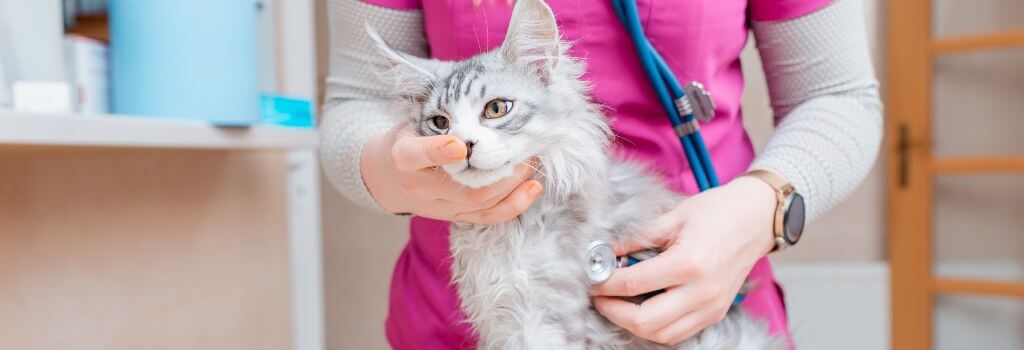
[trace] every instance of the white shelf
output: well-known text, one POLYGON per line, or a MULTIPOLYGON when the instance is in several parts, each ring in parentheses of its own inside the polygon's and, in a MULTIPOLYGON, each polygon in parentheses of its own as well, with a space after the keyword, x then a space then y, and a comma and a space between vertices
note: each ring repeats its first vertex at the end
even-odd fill
POLYGON ((262 125, 242 128, 217 127, 202 121, 107 115, 84 115, 69 113, 32 113, 0 110, 0 146, 68 146, 91 147, 161 148, 212 149, 262 149, 279 150, 314 149, 318 142, 317 133, 312 130, 262 125))

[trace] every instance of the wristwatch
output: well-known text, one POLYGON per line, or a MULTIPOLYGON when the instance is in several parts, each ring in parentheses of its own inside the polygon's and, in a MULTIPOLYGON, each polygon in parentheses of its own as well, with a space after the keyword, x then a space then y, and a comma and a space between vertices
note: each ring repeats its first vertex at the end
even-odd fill
POLYGON ((781 176, 771 171, 760 169, 754 169, 742 175, 756 178, 761 180, 773 188, 776 194, 777 204, 774 216, 773 227, 773 232, 775 240, 775 245, 772 252, 783 250, 797 243, 802 235, 805 223, 805 205, 803 197, 796 191, 794 186, 781 176))

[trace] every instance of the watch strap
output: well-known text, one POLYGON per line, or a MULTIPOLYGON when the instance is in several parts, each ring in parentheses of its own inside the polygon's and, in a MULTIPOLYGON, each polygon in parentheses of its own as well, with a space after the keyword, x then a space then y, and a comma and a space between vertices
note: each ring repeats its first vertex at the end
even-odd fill
POLYGON ((741 175, 756 178, 768 184, 776 192, 776 208, 774 212, 773 225, 773 237, 775 241, 775 245, 771 252, 784 250, 790 245, 785 238, 784 224, 786 200, 795 192, 795 188, 791 183, 781 176, 771 171, 763 169, 753 169, 741 175))
POLYGON ((794 192, 795 192, 795 187, 787 180, 781 176, 771 171, 763 169, 755 169, 747 172, 742 176, 751 176, 759 179, 765 182, 775 190, 778 196, 781 196, 783 200, 794 192))

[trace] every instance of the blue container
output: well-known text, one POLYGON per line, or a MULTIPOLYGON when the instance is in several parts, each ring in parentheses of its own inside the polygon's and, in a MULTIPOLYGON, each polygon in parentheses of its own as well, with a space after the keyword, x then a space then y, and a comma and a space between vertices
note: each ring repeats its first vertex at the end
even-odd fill
POLYGON ((315 125, 315 120, 313 103, 308 99, 271 94, 263 94, 261 97, 261 120, 262 124, 312 129, 315 125))
POLYGON ((258 122, 260 117, 256 19, 258 10, 256 0, 109 0, 109 13, 111 36, 110 54, 112 83, 112 108, 115 113, 134 115, 185 118, 206 120, 219 125, 246 125, 258 122))

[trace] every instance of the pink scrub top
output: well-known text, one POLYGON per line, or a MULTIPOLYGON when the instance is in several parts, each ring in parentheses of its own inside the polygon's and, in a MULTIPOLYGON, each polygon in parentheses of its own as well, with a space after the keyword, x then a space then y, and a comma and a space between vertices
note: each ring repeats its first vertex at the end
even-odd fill
MULTIPOLYGON (((830 0, 636 0, 646 35, 682 83, 699 80, 711 91, 716 104, 716 119, 702 125, 703 135, 722 183, 744 172, 754 157, 752 145, 743 127, 740 108, 743 80, 739 55, 748 37, 749 21, 784 20, 802 16, 826 5, 830 0)), ((573 43, 570 54, 586 62, 587 70, 583 78, 592 83, 596 100, 610 108, 614 131, 618 134, 617 154, 652 163, 651 171, 662 174, 672 189, 691 194, 699 192, 682 149, 669 121, 660 108, 631 43, 608 0, 547 0, 556 16, 564 39, 573 43)), ((386 331, 389 342, 396 349, 467 349, 475 347, 475 335, 460 311, 454 287, 450 282, 451 261, 448 240, 448 223, 415 216, 411 221, 410 239, 395 266, 391 288, 386 331)), ((482 5, 474 6, 472 0, 363 0, 369 3, 390 8, 423 11, 424 25, 432 57, 443 60, 460 60, 500 46, 506 32, 512 8, 506 0, 484 0, 482 5)), ((754 267, 749 277, 756 285, 741 304, 749 313, 764 320, 776 334, 789 335, 781 290, 775 282, 769 261, 763 257, 754 267)))

